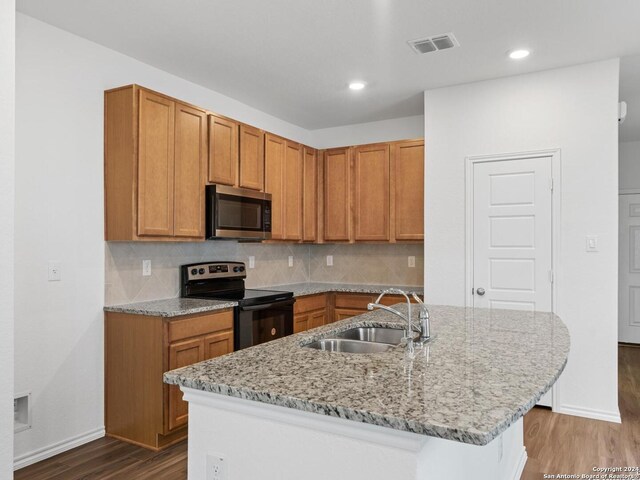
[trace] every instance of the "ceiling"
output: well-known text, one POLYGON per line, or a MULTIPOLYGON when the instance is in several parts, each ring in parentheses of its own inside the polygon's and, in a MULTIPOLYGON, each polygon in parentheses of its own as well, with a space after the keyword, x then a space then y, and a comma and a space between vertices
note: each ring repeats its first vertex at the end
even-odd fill
POLYGON ((640 1, 634 0, 229 0, 17 0, 19 11, 236 99, 299 126, 313 129, 423 114, 423 90, 621 56, 640 54, 640 1), (460 48, 419 56, 410 49, 406 41, 452 31, 461 44, 460 48), (531 57, 517 62, 507 58, 507 51, 521 47, 532 49, 531 57), (346 87, 353 79, 363 80, 369 84, 363 91, 353 92, 346 87))

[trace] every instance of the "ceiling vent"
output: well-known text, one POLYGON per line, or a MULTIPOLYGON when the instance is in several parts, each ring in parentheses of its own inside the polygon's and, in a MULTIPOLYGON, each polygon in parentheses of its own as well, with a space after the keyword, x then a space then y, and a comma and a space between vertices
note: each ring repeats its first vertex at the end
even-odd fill
POLYGON ((418 54, 423 54, 457 47, 460 45, 453 34, 454 33, 448 33, 410 41, 408 43, 413 50, 418 54))

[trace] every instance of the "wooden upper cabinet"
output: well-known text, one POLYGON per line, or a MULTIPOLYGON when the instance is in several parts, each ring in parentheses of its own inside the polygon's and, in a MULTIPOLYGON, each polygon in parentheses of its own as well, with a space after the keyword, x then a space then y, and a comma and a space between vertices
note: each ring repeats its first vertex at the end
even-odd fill
POLYGON ((284 198, 284 239, 289 240, 302 240, 303 188, 303 150, 302 146, 294 142, 286 141, 284 168, 283 176, 284 198))
POLYGON ((242 124, 240 127, 240 148, 239 187, 263 191, 265 190, 264 179, 265 158, 264 151, 264 133, 260 130, 250 126, 242 124))
POLYGON ((389 198, 390 148, 389 144, 357 146, 354 151, 353 195, 354 217, 354 240, 359 241, 389 241, 389 213, 390 207, 389 198))
POLYGON ((139 129, 138 182, 138 222, 137 235, 172 236, 174 223, 174 142, 175 102, 141 89, 139 99, 139 129))
POLYGON ((284 199, 284 182, 286 147, 286 141, 282 138, 269 134, 265 134, 265 192, 272 194, 272 240, 280 240, 284 239, 284 214, 285 210, 284 199))
POLYGON ((350 147, 326 150, 324 157, 324 194, 323 209, 324 213, 323 230, 323 236, 325 241, 349 241, 351 237, 350 189, 351 185, 350 147))
POLYGON ((239 127, 238 122, 215 115, 209 115, 209 158, 208 183, 222 184, 232 186, 238 186, 239 150, 239 127))
POLYGON ((316 150, 304 146, 303 151, 303 178, 302 185, 303 189, 302 214, 303 227, 302 228, 302 240, 306 242, 313 242, 317 240, 318 196, 318 167, 317 154, 316 150))
POLYGON ((204 240, 204 189, 206 172, 207 132, 207 116, 205 111, 135 85, 105 91, 105 240, 111 241, 147 240, 151 241, 204 240))
POLYGON ((420 241, 424 239, 424 140, 398 142, 393 145, 391 160, 391 201, 392 237, 399 241, 420 241))
POLYGON ((174 208, 174 235, 178 237, 204 237, 205 206, 204 197, 205 172, 207 149, 207 115, 202 111, 177 102, 176 107, 175 134, 175 179, 174 208))

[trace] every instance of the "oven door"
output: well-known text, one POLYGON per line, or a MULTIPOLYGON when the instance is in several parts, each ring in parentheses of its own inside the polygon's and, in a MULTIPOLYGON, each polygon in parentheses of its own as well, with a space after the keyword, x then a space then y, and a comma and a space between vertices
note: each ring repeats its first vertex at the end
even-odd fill
POLYGON ((210 185, 206 187, 207 209, 207 238, 253 239, 258 240, 271 239, 271 195, 267 193, 218 185, 210 185))
POLYGON ((292 334, 293 332, 293 305, 296 299, 289 299, 268 304, 245 307, 237 307, 237 316, 234 331, 234 349, 238 350, 263 343, 292 334))

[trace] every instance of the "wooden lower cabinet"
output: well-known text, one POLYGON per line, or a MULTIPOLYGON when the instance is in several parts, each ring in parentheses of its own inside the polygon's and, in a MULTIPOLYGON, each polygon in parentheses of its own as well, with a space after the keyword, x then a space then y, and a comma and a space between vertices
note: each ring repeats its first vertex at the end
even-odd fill
POLYGON ((329 309, 329 304, 328 299, 330 294, 322 294, 305 296, 297 298, 294 307, 294 333, 298 333, 330 323, 328 317, 327 312, 329 309))
POLYGON ((185 438, 187 434, 188 406, 182 399, 182 393, 179 387, 162 383, 163 372, 233 352, 233 310, 227 310, 167 319, 160 317, 107 312, 105 317, 105 422, 107 435, 155 450, 161 449, 185 438))
MULTIPOLYGON (((367 305, 375 301, 379 295, 377 294, 363 294, 341 293, 336 293, 334 302, 333 321, 339 321, 368 312, 367 305)), ((401 295, 385 295, 379 303, 389 306, 394 304, 406 302, 406 298, 401 295)), ((414 299, 410 297, 412 303, 417 303, 414 299)))

